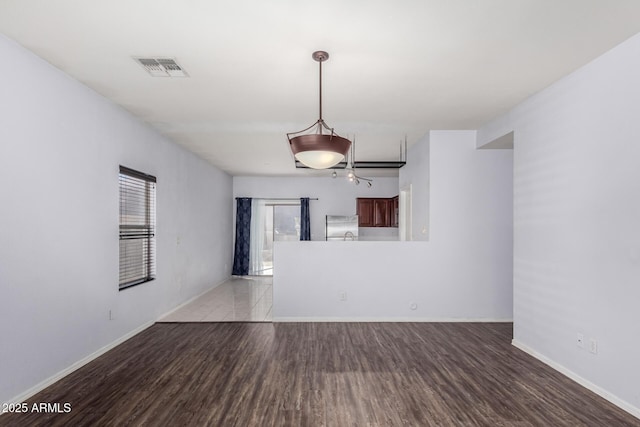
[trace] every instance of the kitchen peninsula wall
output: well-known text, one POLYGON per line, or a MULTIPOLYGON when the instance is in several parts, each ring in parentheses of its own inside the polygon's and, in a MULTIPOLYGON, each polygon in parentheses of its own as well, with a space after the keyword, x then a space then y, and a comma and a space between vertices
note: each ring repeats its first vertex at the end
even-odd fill
MULTIPOLYGON (((233 177, 233 197, 276 198, 288 198, 309 197, 318 199, 310 202, 311 229, 311 240, 325 241, 325 215, 356 215, 356 198, 388 198, 396 196, 399 188, 397 177, 383 177, 375 178, 372 187, 350 183, 343 177, 332 179, 329 172, 326 177, 233 177)), ((382 229, 375 230, 368 229, 360 235, 360 240, 397 240, 397 229, 390 230, 382 229), (395 232, 395 238, 391 236, 395 232)))
POLYGON ((477 150, 475 131, 431 131, 411 148, 407 165, 399 171, 405 185, 409 185, 416 201, 413 220, 418 226, 418 236, 422 236, 421 225, 428 224, 430 228, 429 241, 393 242, 347 242, 336 244, 313 242, 302 244, 291 242, 274 242, 274 262, 278 264, 273 277, 273 320, 278 321, 508 321, 512 318, 513 249, 513 150, 477 150))

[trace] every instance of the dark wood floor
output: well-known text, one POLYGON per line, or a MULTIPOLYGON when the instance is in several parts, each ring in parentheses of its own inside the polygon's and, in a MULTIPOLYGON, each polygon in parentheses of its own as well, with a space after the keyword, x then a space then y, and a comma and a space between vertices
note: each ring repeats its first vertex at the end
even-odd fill
POLYGON ((0 425, 33 426, 43 425, 82 426, 86 425, 213 426, 640 426, 640 421, 510 345, 512 324, 444 323, 212 323, 155 325, 33 397, 27 402, 71 403, 71 412, 64 414, 7 414, 0 417, 0 425))

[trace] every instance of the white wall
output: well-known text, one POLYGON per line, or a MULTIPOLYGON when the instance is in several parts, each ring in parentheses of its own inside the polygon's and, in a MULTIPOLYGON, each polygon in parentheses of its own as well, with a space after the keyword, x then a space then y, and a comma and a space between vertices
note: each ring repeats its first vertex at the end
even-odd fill
MULTIPOLYGON (((347 181, 344 177, 331 178, 329 171, 326 177, 233 177, 233 197, 280 198, 291 198, 310 197, 319 199, 310 201, 311 240, 325 240, 325 215, 356 215, 356 197, 393 197, 398 195, 398 178, 390 177, 383 177, 375 178, 372 188, 364 184, 356 185, 347 181)), ((395 236, 397 236, 397 229, 393 229, 395 236)), ((380 237, 386 239, 386 234, 380 237)))
MULTIPOLYGON (((430 186, 431 236, 429 242, 275 242, 274 261, 278 267, 274 271, 274 317, 277 321, 294 320, 511 320, 512 314, 512 150, 475 150, 476 134, 471 131, 437 131, 430 134, 430 186), (347 293, 347 301, 339 301, 342 292, 347 293), (417 305, 415 310, 410 309, 413 302, 417 305)), ((424 182, 412 181, 412 187, 428 191, 424 182)), ((424 160, 413 156, 407 161, 424 165, 424 160)))
POLYGON ((153 321, 172 308, 230 276, 232 216, 231 178, 153 131, 121 109, 9 40, 0 36, 0 55, 11 67, 4 68, 0 85, 0 323, 3 327, 0 350, 0 402, 8 402, 112 342, 153 321), (157 280, 118 292, 118 218, 119 206, 118 173, 120 164, 157 176, 157 280))
POLYGON ((508 130, 514 130, 515 159, 514 216, 514 343, 606 396, 640 417, 640 344, 638 331, 640 323, 640 80, 640 34, 636 36, 526 101, 507 114, 488 124, 481 134, 484 143, 508 130), (593 354, 588 350, 590 337, 598 341, 598 353, 593 354), (585 334, 586 348, 578 348, 577 333, 585 334))

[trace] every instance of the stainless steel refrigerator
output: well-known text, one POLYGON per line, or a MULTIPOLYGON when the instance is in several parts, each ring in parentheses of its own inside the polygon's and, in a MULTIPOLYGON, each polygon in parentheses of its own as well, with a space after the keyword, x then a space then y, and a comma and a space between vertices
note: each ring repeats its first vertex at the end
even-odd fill
POLYGON ((348 216, 326 215, 326 241, 345 241, 358 240, 358 215, 348 216))

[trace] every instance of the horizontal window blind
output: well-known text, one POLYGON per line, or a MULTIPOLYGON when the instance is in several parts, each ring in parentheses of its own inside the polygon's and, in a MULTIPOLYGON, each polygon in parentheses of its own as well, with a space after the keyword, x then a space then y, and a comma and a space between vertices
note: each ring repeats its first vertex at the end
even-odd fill
POLYGON ((155 279, 155 257, 156 177, 124 167, 120 165, 119 184, 120 203, 119 258, 120 267, 119 274, 119 286, 120 290, 155 279))

